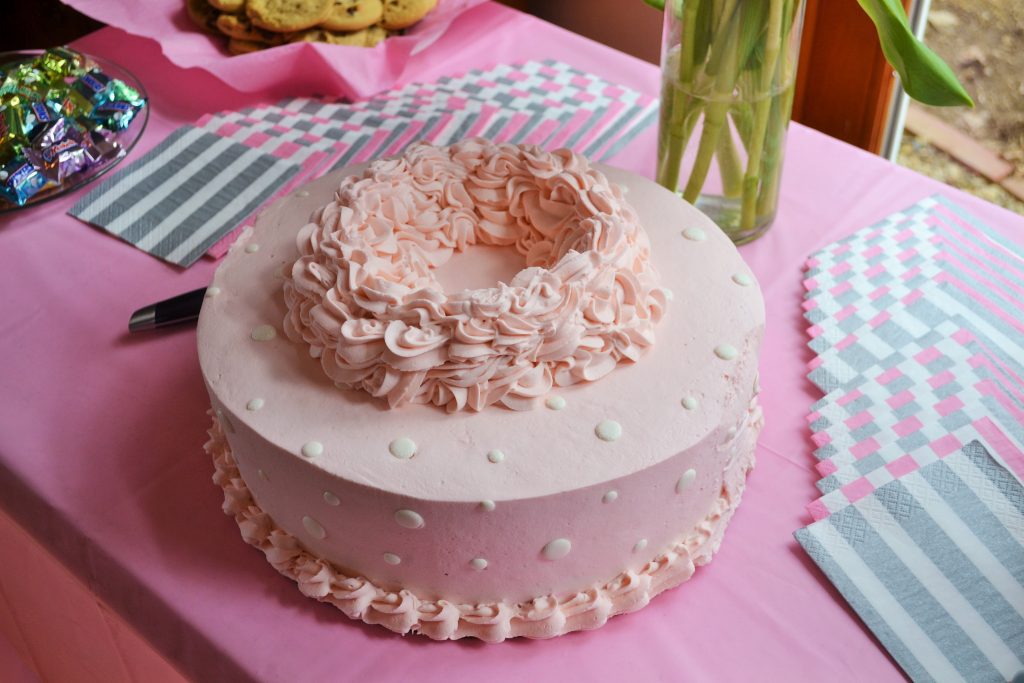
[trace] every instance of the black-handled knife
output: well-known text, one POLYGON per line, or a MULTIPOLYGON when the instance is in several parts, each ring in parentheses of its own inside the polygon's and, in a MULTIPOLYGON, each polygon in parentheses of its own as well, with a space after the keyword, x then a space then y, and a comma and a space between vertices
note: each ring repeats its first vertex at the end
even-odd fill
POLYGON ((128 326, 129 332, 139 332, 196 320, 199 316, 206 290, 205 286, 203 287, 150 305, 139 309, 131 315, 128 326))

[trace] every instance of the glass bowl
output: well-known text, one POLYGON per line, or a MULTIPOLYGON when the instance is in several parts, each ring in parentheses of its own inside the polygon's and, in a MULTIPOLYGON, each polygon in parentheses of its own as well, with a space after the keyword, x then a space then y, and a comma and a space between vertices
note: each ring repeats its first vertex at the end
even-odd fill
MULTIPOLYGON (((119 164, 132 150, 145 130, 149 116, 149 103, 148 94, 138 79, 122 66, 108 60, 84 53, 78 53, 83 55, 86 62, 99 68, 107 75, 122 81, 135 90, 145 99, 145 103, 126 129, 118 132, 116 140, 124 152, 120 155, 67 177, 62 185, 39 192, 22 205, 10 202, 0 196, 0 214, 27 209, 74 192, 94 181, 119 164)), ((16 51, 0 52, 0 70, 4 70, 8 67, 32 60, 44 52, 43 50, 22 50, 16 51)))

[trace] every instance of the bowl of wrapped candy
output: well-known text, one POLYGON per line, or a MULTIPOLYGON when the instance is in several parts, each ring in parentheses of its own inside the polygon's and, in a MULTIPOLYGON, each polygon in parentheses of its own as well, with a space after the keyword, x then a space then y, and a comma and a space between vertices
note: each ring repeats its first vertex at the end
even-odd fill
POLYGON ((74 191, 91 182, 115 166, 133 147, 143 132, 148 119, 147 95, 138 80, 122 67, 106 60, 61 47, 43 51, 0 52, 0 213, 27 208, 74 191))

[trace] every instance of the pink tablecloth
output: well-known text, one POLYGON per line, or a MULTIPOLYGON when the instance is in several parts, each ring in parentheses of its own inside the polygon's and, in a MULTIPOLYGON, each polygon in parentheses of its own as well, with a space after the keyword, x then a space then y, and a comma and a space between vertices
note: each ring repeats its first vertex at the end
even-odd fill
MULTIPOLYGON (((1024 234, 1024 219, 797 125, 790 135, 779 218, 768 236, 743 250, 766 292, 769 321, 761 366, 767 422, 747 495, 713 564, 639 613, 614 619, 603 629, 540 642, 516 641, 490 647, 475 642, 435 643, 351 622, 332 608, 305 598, 240 539, 235 523, 220 513, 220 491, 210 482, 211 464, 204 452, 207 400, 197 364, 193 329, 129 338, 123 332, 131 309, 207 283, 215 264, 205 261, 186 271, 177 270, 65 215, 72 197, 0 219, 0 495, 3 507, 183 672, 199 680, 325 681, 329 680, 420 681, 480 679, 493 683, 528 680, 899 680, 899 670, 793 540, 791 532, 809 521, 803 507, 815 494, 811 449, 803 415, 816 393, 804 376, 807 351, 800 314, 802 261, 809 251, 939 190, 949 193, 984 220, 1024 234)), ((485 4, 459 19, 429 62, 414 59, 404 80, 419 80, 516 59, 556 58, 649 93, 657 93, 657 68, 510 10, 485 4)), ((143 79, 152 96, 152 121, 133 157, 154 145, 175 127, 210 111, 257 103, 260 95, 241 95, 199 70, 179 70, 166 62, 155 43, 106 28, 78 42, 77 47, 128 65, 143 79)), ((619 156, 617 165, 651 176, 654 163, 654 131, 648 131, 619 156)))

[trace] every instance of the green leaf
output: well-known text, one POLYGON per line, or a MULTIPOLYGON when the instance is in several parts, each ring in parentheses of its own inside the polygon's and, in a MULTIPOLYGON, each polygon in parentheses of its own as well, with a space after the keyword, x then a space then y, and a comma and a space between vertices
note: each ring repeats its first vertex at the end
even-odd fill
POLYGON ((739 45, 737 41, 740 27, 739 21, 740 17, 739 4, 743 0, 724 0, 717 8, 720 12, 710 40, 709 48, 710 52, 705 69, 708 75, 717 77, 724 63, 730 61, 732 65, 728 78, 734 79, 740 65, 739 56, 739 45))
POLYGON ((759 70, 764 57, 764 42, 767 31, 768 1, 763 0, 746 1, 738 7, 741 12, 739 34, 739 62, 741 70, 759 70))
POLYGON ((696 13, 693 50, 693 64, 698 65, 703 64, 709 51, 713 31, 712 26, 712 8, 713 0, 685 0, 689 2, 698 2, 696 13))
MULTIPOLYGON (((664 11, 665 4, 665 0, 642 0, 649 6, 659 11, 664 11)), ((673 0, 675 16, 678 19, 682 17, 682 6, 683 0, 673 0)))
POLYGON ((973 105, 973 101, 959 82, 951 69, 942 59, 915 37, 910 29, 905 11, 899 0, 858 0, 859 4, 875 24, 883 52, 887 60, 899 74, 903 88, 909 96, 923 103, 938 106, 973 105))
POLYGON ((788 43, 792 27, 800 7, 795 0, 786 0, 783 11, 782 42, 784 45, 788 43))

